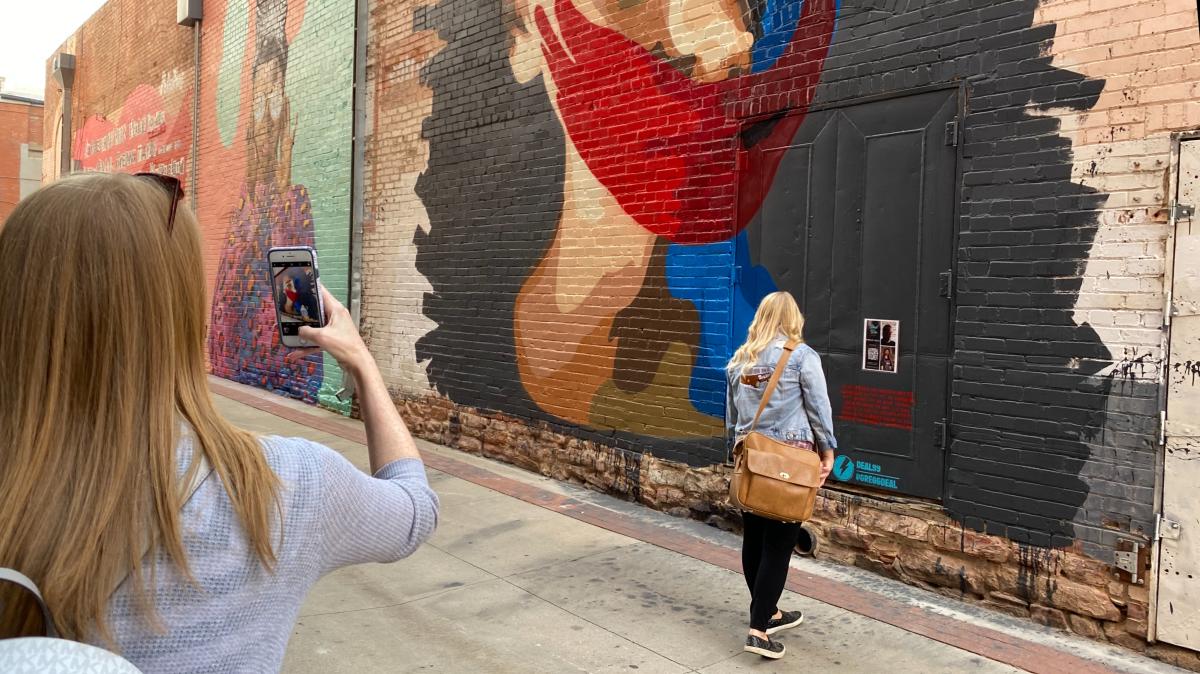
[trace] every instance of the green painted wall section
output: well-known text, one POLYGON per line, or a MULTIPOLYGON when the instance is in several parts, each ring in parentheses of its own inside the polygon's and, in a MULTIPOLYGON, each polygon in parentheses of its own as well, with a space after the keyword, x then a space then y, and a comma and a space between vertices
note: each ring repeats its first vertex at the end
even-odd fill
MULTIPOLYGON (((289 47, 286 89, 295 121, 295 139, 292 162, 292 182, 306 186, 311 196, 321 277, 324 284, 343 303, 348 302, 351 207, 351 176, 353 119, 355 2, 344 0, 308 0, 302 25, 289 47)), ((333 395, 342 387, 343 374, 336 362, 326 354, 324 362, 324 378, 319 397, 323 405, 346 412, 350 409, 333 395)))
POLYGON ((231 0, 227 3, 226 14, 221 39, 221 58, 217 76, 216 114, 221 141, 227 147, 233 144, 237 130, 239 117, 241 113, 241 77, 244 59, 248 57, 246 46, 249 27, 249 4, 247 0, 231 0))

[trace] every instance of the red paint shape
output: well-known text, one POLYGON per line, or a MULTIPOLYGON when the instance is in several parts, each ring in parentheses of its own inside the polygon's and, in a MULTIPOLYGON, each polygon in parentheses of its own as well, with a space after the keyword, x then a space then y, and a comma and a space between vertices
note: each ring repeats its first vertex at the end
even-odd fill
POLYGON ((287 41, 289 45, 295 40, 300 31, 302 26, 306 8, 307 0, 290 0, 287 6, 287 14, 285 22, 285 33, 287 41))
POLYGON ((116 122, 97 116, 89 117, 75 137, 73 152, 83 170, 90 171, 129 173, 147 171, 171 175, 184 179, 187 173, 191 134, 191 119, 185 112, 190 109, 190 94, 183 97, 179 110, 166 110, 166 104, 156 88, 148 85, 140 85, 126 98, 116 122))
POLYGON ((842 390, 842 407, 838 419, 840 421, 905 430, 912 430, 913 392, 901 391, 856 385, 843 385, 842 390))
POLYGON ((813 97, 833 33, 836 16, 834 0, 806 0, 790 45, 769 71, 712 83, 699 83, 615 30, 593 24, 568 0, 556 0, 555 13, 562 38, 558 37, 541 5, 535 8, 535 18, 544 43, 541 47, 557 89, 557 103, 570 139, 593 174, 613 195, 624 210, 645 228, 676 243, 707 243, 725 239, 741 231, 761 205, 762 190, 752 190, 737 204, 737 166, 754 165, 762 184, 770 184, 783 154, 762 151, 794 136, 813 97), (748 149, 738 137, 743 117, 792 113, 775 121, 765 136, 748 149))

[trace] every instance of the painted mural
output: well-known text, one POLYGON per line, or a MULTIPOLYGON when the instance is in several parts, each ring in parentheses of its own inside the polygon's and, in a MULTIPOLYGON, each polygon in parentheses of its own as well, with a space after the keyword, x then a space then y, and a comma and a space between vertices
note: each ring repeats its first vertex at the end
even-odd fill
POLYGON ((205 222, 225 225, 219 240, 210 241, 211 257, 215 259, 209 351, 214 374, 304 399, 333 403, 332 393, 341 383, 336 365, 316 355, 295 363, 287 360, 276 329, 268 278, 267 251, 274 246, 315 246, 324 280, 332 291, 343 295, 349 222, 349 170, 352 12, 328 3, 298 0, 255 0, 226 3, 212 24, 221 28, 205 63, 213 64, 216 76, 202 92, 202 130, 215 140, 201 150, 202 174, 200 216, 205 222))
MULTIPOLYGON (((720 371, 729 350, 731 312, 729 282, 734 237, 758 208, 749 200, 736 200, 737 163, 769 161, 757 149, 795 133, 812 98, 834 29, 834 2, 821 0, 773 2, 753 16, 744 15, 738 2, 643 3, 623 4, 562 1, 505 5, 510 30, 488 34, 506 52, 510 81, 500 90, 538 137, 554 149, 551 171, 528 165, 531 195, 550 196, 555 208, 529 214, 519 257, 481 272, 503 298, 477 317, 496 332, 465 338, 478 327, 457 320, 471 292, 442 251, 469 224, 462 214, 478 212, 442 201, 442 196, 464 182, 497 178, 472 175, 480 166, 461 161, 462 153, 504 153, 499 139, 442 135, 437 128, 446 107, 465 103, 454 89, 472 74, 438 67, 439 62, 457 62, 456 50, 475 47, 452 41, 432 60, 426 81, 434 90, 429 168, 416 183, 431 221, 428 239, 417 233, 417 266, 433 284, 424 312, 439 325, 416 345, 417 358, 428 361, 431 384, 464 404, 512 410, 593 430, 614 441, 642 445, 650 438, 661 451, 700 445, 723 448, 724 378, 720 371), (630 126, 629 118, 646 105, 662 111, 649 129, 630 126), (460 373, 484 369, 492 375, 485 386, 460 373), (750 93, 766 89, 785 93, 763 102, 750 93), (742 121, 751 114, 762 121, 746 131, 742 121)), ((428 25, 445 39, 455 34, 452 2, 444 12, 430 12, 428 25)), ((480 204, 496 227, 521 208, 514 203, 512 210, 480 204)))
MULTIPOLYGON (((1037 3, 1007 3, 968 13, 957 2, 874 3, 857 0, 642 0, 430 0, 403 4, 409 37, 380 38, 375 97, 376 132, 400 160, 399 177, 373 166, 397 196, 377 199, 374 228, 381 241, 411 240, 418 280, 409 281, 402 265, 367 302, 387 358, 423 363, 429 387, 455 403, 537 421, 616 447, 701 466, 725 460, 723 366, 763 294, 785 288, 804 301, 812 338, 831 370, 861 370, 862 315, 840 324, 839 311, 883 303, 875 318, 898 322, 903 339, 894 351, 896 375, 844 376, 832 393, 843 434, 856 438, 838 475, 849 484, 940 499, 962 523, 1036 545, 1111 545, 1115 534, 1141 531, 1149 504, 1140 491, 1153 480, 1146 457, 1152 432, 1149 390, 1122 388, 1119 416, 1111 411, 1115 358, 1089 321, 1075 310, 1105 194, 1080 183, 1072 138, 1060 132, 1063 111, 1086 116, 1106 84, 1055 65, 1056 24, 1038 14, 1037 3), (873 266, 920 279, 890 284, 878 273, 878 298, 862 299, 843 269, 873 255, 873 266), (1115 455, 1137 457, 1129 501, 1089 495, 1119 488, 1108 466, 1115 455), (936 237, 894 239, 901 220, 919 228, 925 204, 938 204, 936 237), (821 153, 853 158, 860 140, 864 156, 888 146, 897 161, 853 164, 821 153), (865 130, 906 115, 924 115, 897 137, 865 130), (912 200, 931 184, 891 180, 931 171, 948 191, 912 200), (828 245, 866 232, 856 253, 838 262, 828 245), (926 151, 943 153, 945 162, 924 168, 907 160, 926 151), (847 213, 820 211, 858 189, 847 213), (917 258, 946 262, 937 269, 912 267, 917 258), (892 189, 892 203, 869 183, 892 189), (918 247, 937 237, 938 250, 918 247)), ((421 395, 426 378, 406 371, 399 387, 421 395)))

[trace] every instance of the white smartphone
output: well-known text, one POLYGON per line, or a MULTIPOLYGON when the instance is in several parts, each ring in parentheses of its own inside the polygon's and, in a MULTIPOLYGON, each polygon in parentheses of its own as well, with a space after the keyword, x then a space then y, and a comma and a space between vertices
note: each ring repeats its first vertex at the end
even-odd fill
POLYGON ((316 252, 311 247, 275 247, 268 251, 268 264, 277 322, 283 345, 290 348, 300 348, 314 345, 298 335, 301 326, 321 327, 325 324, 323 304, 318 283, 319 275, 316 252))

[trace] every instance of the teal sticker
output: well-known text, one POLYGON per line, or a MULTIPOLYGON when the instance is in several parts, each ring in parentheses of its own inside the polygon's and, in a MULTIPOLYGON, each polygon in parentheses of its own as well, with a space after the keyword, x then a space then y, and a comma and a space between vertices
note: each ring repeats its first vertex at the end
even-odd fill
POLYGON ((834 477, 840 481, 845 482, 852 480, 857 483, 874 487, 895 490, 899 488, 899 478, 882 474, 881 465, 861 460, 853 460, 843 454, 837 458, 832 472, 834 477))
POLYGON ((849 457, 842 455, 837 458, 833 469, 833 473, 836 478, 841 481, 847 481, 854 475, 854 463, 849 457))

